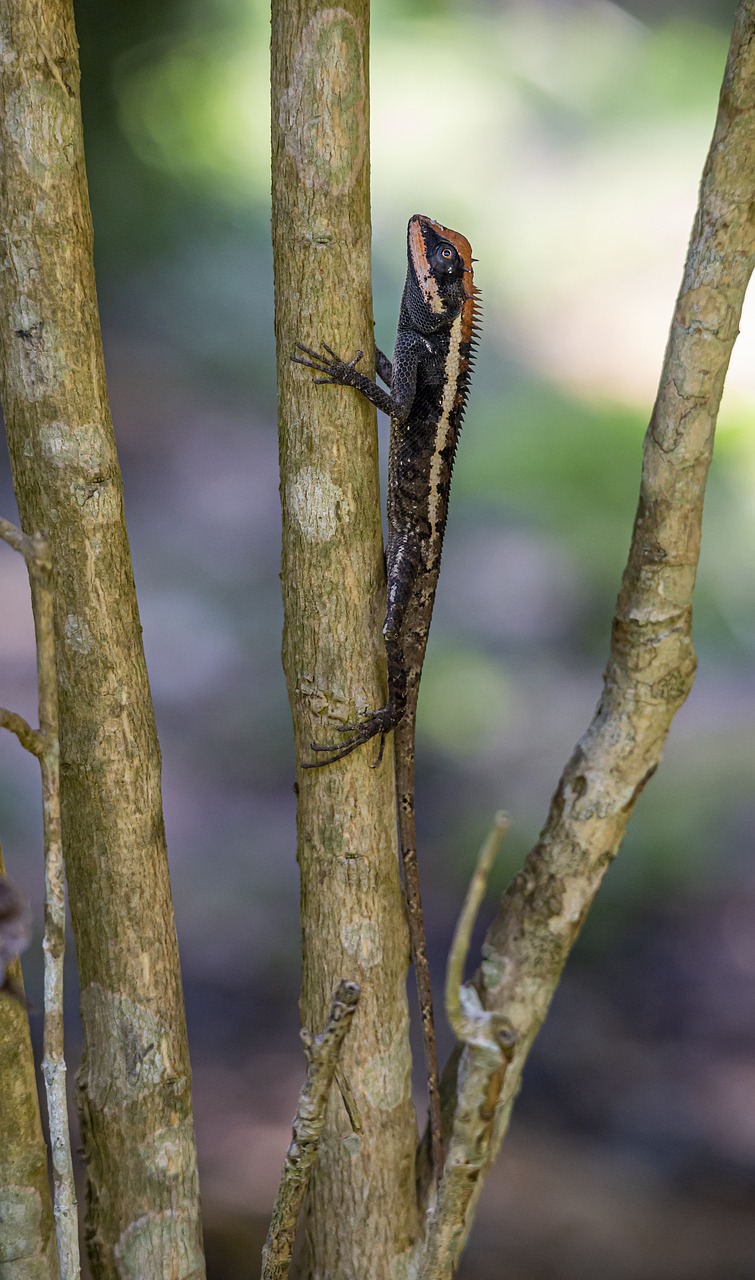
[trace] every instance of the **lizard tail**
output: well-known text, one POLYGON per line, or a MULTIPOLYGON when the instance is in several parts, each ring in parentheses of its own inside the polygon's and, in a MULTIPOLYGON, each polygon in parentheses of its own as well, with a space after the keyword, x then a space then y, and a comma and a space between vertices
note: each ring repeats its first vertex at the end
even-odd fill
POLYGON ((444 1160, 442 1133, 440 1087, 431 987, 417 858, 414 801, 414 749, 415 719, 414 708, 410 706, 396 729, 395 755, 399 830, 411 949, 418 991, 429 1100, 429 1114, 432 1160, 436 1181, 440 1181, 444 1160))

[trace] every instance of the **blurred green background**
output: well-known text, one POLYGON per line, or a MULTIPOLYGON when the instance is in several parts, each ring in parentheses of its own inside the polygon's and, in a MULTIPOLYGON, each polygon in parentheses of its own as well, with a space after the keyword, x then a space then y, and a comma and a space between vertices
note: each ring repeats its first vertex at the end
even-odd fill
MULTIPOLYGON (((374 12, 372 50, 372 168, 376 337, 390 350, 405 270, 405 221, 418 210, 464 232, 473 243, 485 309, 484 335, 454 481, 454 496, 420 708, 418 817, 432 966, 440 987, 453 921, 480 841, 496 808, 507 808, 514 823, 493 886, 500 891, 536 837, 561 768, 597 704, 614 600, 626 554, 638 487, 641 450, 716 108, 734 3, 442 3, 387 0, 374 12)), ((245 1276, 272 1200, 303 1068, 297 1041, 298 938, 291 727, 280 663, 279 526, 269 201, 268 11, 256 0, 77 1, 86 141, 106 356, 148 658, 160 729, 173 886, 187 995, 211 1278, 245 1276)), ((487 1192, 463 1273, 466 1277, 733 1280, 755 1274, 755 884, 752 860, 755 676, 755 319, 749 307, 730 370, 709 492, 694 618, 700 674, 587 925, 528 1071, 511 1140, 487 1192)), ((40 827, 35 763, 0 740, 0 831, 10 872, 28 888, 41 923, 40 827)), ((1 701, 34 716, 33 646, 23 566, 0 553, 1 701)), ((78 1044, 74 970, 69 978, 70 1044, 78 1044)), ((32 999, 41 1004, 40 961, 28 962, 32 999)), ((5 462, 1 510, 14 514, 5 462)))

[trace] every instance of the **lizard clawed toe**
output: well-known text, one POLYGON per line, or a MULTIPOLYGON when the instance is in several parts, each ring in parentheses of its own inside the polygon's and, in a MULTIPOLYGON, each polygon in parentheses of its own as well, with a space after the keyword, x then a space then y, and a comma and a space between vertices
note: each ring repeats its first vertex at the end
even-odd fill
POLYGON ((353 733, 351 739, 344 743, 326 745, 310 743, 310 749, 316 753, 321 754, 327 758, 301 764, 303 768, 315 768, 330 764, 344 758, 374 737, 380 735, 381 743, 378 755, 372 767, 378 767, 383 757, 386 734, 395 727, 397 720, 395 712, 391 708, 385 707, 369 713, 358 723, 338 727, 337 732, 344 733, 353 733))
POLYGON ((364 352, 360 349, 350 361, 345 361, 326 343, 322 342, 322 351, 317 351, 297 341, 296 346, 297 350, 304 352, 308 359, 298 355, 291 355, 290 360, 313 370, 323 376, 313 379, 315 384, 324 385, 330 384, 341 385, 350 385, 357 364, 363 357, 364 352))
POLYGON ((320 745, 310 742, 310 749, 323 755, 327 758, 302 763, 302 768, 309 769, 323 767, 339 761, 352 753, 368 739, 361 736, 356 736, 351 741, 340 745, 320 745))

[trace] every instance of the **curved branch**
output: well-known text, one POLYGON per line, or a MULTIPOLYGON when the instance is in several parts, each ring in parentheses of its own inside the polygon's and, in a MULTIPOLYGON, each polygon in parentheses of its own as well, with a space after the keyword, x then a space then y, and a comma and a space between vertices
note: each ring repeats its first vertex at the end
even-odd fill
POLYGON ((707 158, 680 292, 676 303, 658 394, 645 440, 640 497, 629 554, 616 609, 602 697, 593 719, 563 771, 541 836, 505 895, 484 944, 478 990, 485 1008, 507 1014, 518 1039, 502 1085, 490 1157, 491 1161, 507 1129, 511 1108, 529 1050, 545 1016, 565 962, 609 864, 617 852, 636 800, 658 765, 674 714, 684 702, 693 683, 696 661, 691 636, 691 604, 699 554, 704 496, 721 396, 745 294, 755 260, 755 1, 742 0, 736 15, 712 143, 707 158))
POLYGON ((18 739, 21 746, 36 757, 41 758, 45 749, 44 737, 36 730, 19 714, 0 706, 0 727, 4 728, 13 733, 18 739))

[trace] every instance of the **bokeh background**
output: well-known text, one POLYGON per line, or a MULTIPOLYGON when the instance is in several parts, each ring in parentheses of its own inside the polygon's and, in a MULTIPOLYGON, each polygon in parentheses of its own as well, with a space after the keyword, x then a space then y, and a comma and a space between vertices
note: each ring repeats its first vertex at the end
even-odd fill
MULTIPOLYGON (((454 498, 420 708, 418 810, 432 968, 441 983, 451 928, 480 841, 496 808, 508 809, 514 824, 494 880, 500 892, 536 836, 562 766, 593 712, 635 506, 642 444, 713 122, 734 0, 477 3, 387 0, 375 6, 372 49, 372 149, 375 303, 378 341, 391 349, 404 273, 407 216, 425 211, 471 238, 485 304, 485 331, 454 482, 454 498)), ((279 527, 269 200, 268 14, 260 0, 77 0, 86 136, 106 356, 148 660, 163 750, 166 817, 195 1076, 197 1126, 211 1280, 250 1275, 272 1202, 304 1066, 297 1039, 298 931, 291 726, 280 662, 279 527)), ((751 305, 732 363, 709 490, 695 613, 699 676, 578 945, 526 1075, 510 1140, 489 1184, 462 1274, 482 1280, 744 1280, 755 1275, 755 746, 755 316, 751 305)), ((41 847, 37 767, 8 736, 0 742, 0 831, 9 870, 28 889, 41 925, 41 847)), ((32 632, 23 564, 0 547, 0 688, 4 704, 35 715, 32 632)), ((74 965, 68 976, 71 1057, 79 1044, 74 965)), ((40 951, 25 964, 32 1000, 41 1006, 40 951)), ((14 515, 6 461, 2 461, 1 511, 14 515)))

